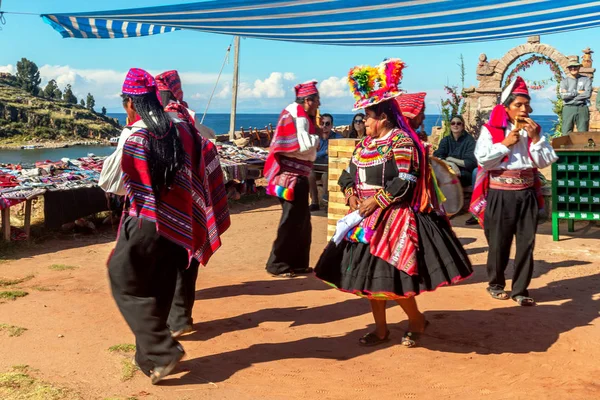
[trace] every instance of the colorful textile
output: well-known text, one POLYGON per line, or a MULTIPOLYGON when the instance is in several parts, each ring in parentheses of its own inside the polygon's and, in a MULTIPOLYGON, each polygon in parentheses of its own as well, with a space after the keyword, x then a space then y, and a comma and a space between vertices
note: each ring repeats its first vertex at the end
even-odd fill
MULTIPOLYGON (((490 172, 485 170, 479 165, 477 169, 476 179, 473 190, 469 211, 478 221, 482 228, 484 227, 484 217, 487 201, 488 191, 490 187, 490 172)), ((503 105, 497 105, 492 111, 489 122, 484 125, 489 131, 491 135, 493 144, 502 142, 505 138, 505 130, 508 124, 508 115, 503 105)), ((542 185, 537 168, 533 168, 534 180, 534 185, 539 209, 543 209, 545 204, 542 192, 542 185)), ((528 149, 531 144, 532 140, 528 137, 528 149)), ((507 154, 504 160, 509 159, 507 154)))
POLYGON ((426 93, 424 92, 418 92, 420 93, 404 94, 396 98, 398 104, 403 115, 410 119, 414 119, 423 109, 425 105, 425 101, 426 93))
POLYGON ((348 75, 348 80, 351 91, 355 98, 354 111, 368 107, 396 97, 402 94, 399 85, 402 79, 402 72, 406 65, 401 59, 391 58, 385 60, 377 66, 357 66, 351 69, 348 75))
POLYGON ((156 90, 156 83, 153 77, 147 72, 142 69, 136 68, 131 68, 128 72, 122 87, 122 93, 130 95, 141 95, 149 93, 154 93, 156 90))
POLYGON ((296 85, 294 89, 295 89, 296 98, 306 97, 314 94, 318 94, 317 83, 317 81, 310 81, 296 85))
POLYGON ((179 136, 186 153, 185 164, 177 174, 169 190, 161 194, 160 201, 157 201, 153 192, 148 161, 150 131, 142 128, 130 135, 124 146, 122 164, 124 181, 130 205, 129 215, 155 222, 159 234, 187 249, 189 253, 201 263, 205 265, 220 243, 218 239, 218 230, 207 178, 206 166, 202 161, 202 153, 198 146, 198 139, 186 124, 176 124, 179 136))
POLYGON ((406 177, 408 181, 415 183, 419 179, 413 173, 419 170, 419 156, 413 141, 409 136, 398 128, 384 138, 374 139, 367 137, 357 145, 351 161, 357 168, 357 173, 354 181, 355 185, 352 191, 356 193, 361 200, 374 197, 380 206, 371 215, 366 218, 346 236, 346 241, 365 243, 370 243, 370 253, 410 275, 417 274, 417 253, 419 245, 416 221, 413 211, 409 205, 412 199, 401 196, 395 197, 385 191, 385 187, 378 188, 362 183, 358 171, 362 168, 367 168, 386 163, 389 160, 394 159, 399 175, 406 177))
POLYGON ((296 114, 295 116, 286 109, 280 114, 278 124, 270 146, 269 153, 265 164, 264 173, 268 183, 267 190, 267 194, 272 195, 290 201, 294 200, 294 187, 297 181, 297 176, 308 176, 313 166, 313 162, 300 160, 285 155, 301 150, 297 135, 296 118, 306 118, 309 122, 309 134, 315 134, 315 126, 312 120, 301 105, 296 105, 296 114))
POLYGON ((162 91, 166 90, 171 92, 177 101, 187 108, 188 107, 187 103, 183 99, 184 95, 182 89, 181 80, 177 71, 175 70, 171 70, 162 73, 156 76, 155 78, 158 90, 162 91))

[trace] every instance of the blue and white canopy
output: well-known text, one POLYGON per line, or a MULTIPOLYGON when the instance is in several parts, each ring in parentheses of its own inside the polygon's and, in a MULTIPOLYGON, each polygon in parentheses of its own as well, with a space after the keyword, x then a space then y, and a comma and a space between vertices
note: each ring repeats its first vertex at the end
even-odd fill
POLYGON ((362 45, 385 46, 436 45, 505 39, 570 31, 600 26, 600 1, 568 0, 387 0, 221 0, 156 7, 68 14, 42 15, 43 19, 66 38, 98 38, 102 39, 146 36, 184 29, 252 38, 331 45, 362 45))

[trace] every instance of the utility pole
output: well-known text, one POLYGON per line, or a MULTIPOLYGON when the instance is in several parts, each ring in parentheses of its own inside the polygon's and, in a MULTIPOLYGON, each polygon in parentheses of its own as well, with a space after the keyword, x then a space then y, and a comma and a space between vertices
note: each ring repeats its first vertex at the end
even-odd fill
POLYGON ((232 99, 231 113, 230 120, 229 138, 232 142, 235 138, 236 115, 237 101, 237 97, 239 74, 239 57, 240 37, 235 35, 234 40, 234 67, 233 76, 232 99))

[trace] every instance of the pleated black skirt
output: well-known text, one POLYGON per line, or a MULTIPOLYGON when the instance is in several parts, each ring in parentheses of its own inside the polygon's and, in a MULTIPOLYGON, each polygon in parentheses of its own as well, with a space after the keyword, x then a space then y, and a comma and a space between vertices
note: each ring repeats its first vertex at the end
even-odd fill
POLYGON ((472 266, 464 249, 454 234, 447 220, 434 213, 425 214, 415 213, 419 241, 419 247, 417 255, 417 274, 411 276, 370 253, 369 244, 351 242, 344 240, 338 245, 331 241, 322 254, 315 268, 315 273, 317 277, 337 289, 371 299, 390 300, 415 296, 423 292, 432 291, 439 287, 459 282, 472 274, 472 266))

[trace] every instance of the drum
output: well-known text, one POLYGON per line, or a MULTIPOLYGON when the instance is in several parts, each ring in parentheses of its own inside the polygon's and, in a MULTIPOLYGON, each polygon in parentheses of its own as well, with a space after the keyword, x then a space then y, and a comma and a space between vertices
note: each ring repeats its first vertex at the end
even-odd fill
POLYGON ((453 216, 461 211, 464 203, 463 190, 459 177, 452 167, 439 158, 431 156, 430 159, 432 168, 437 179, 438 185, 446 200, 443 204, 443 206, 448 216, 453 216))

